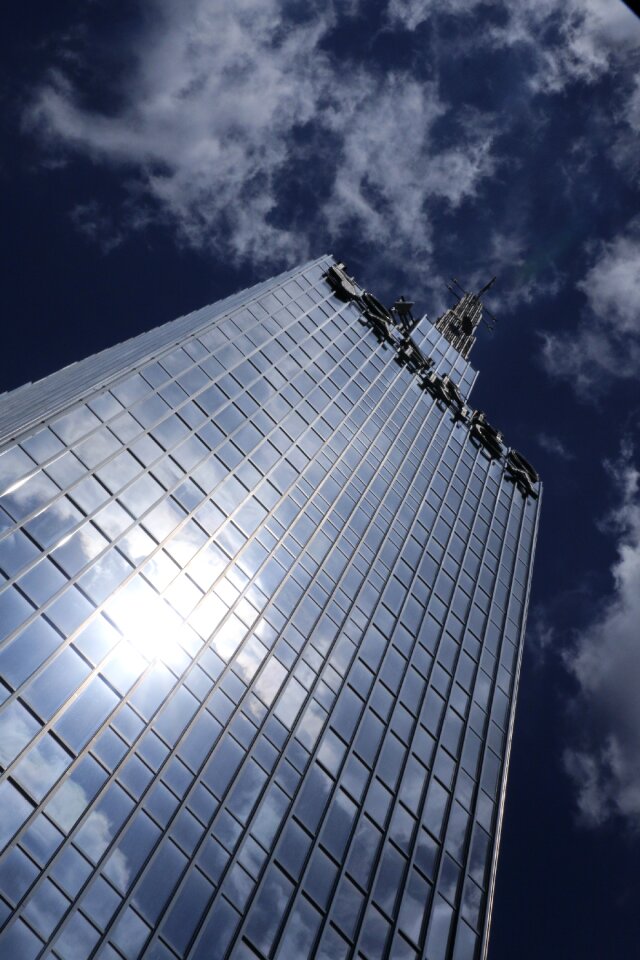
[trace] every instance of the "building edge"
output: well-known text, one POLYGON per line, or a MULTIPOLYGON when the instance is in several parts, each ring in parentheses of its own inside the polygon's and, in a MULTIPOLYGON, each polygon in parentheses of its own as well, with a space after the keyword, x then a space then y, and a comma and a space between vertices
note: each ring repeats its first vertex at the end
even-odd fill
MULTIPOLYGON (((530 566, 525 601, 522 618, 521 637, 512 697, 504 765, 502 774, 493 853, 492 854, 485 921, 480 950, 480 960, 488 960, 489 945, 500 848, 509 771, 521 672, 534 566, 533 561, 530 566)), ((537 544, 540 516, 542 505, 543 483, 539 484, 539 497, 534 532, 531 547, 531 556, 535 559, 537 544)))
POLYGON ((0 448, 18 439, 21 434, 33 428, 40 422, 80 403, 89 392, 108 387, 162 353, 179 344, 185 335, 195 335, 215 320, 221 320, 239 304, 245 304, 259 297, 276 281, 284 282, 315 265, 330 265, 336 261, 332 254, 326 253, 234 293, 222 299, 186 314, 76 361, 33 382, 28 382, 8 391, 0 393, 0 448), (157 343, 152 346, 147 341, 157 341, 158 330, 166 330, 167 340, 159 347, 157 343), (29 405, 24 403, 25 397, 34 392, 38 392, 29 405), (121 371, 126 363, 126 375, 121 371))

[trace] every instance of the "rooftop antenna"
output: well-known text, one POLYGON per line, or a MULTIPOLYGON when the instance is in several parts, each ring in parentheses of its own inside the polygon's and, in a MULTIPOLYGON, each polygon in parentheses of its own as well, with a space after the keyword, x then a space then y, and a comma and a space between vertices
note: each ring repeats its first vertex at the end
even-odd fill
MULTIPOLYGON (((497 319, 493 313, 487 308, 485 304, 482 304, 482 321, 490 332, 494 330, 497 319)), ((457 297, 458 303, 465 296, 469 296, 468 292, 459 282, 456 277, 452 277, 451 281, 461 292, 461 294, 447 283, 447 288, 453 295, 457 297)), ((483 286, 480 289, 474 296, 478 299, 487 291, 491 288, 498 278, 494 276, 483 286)))
MULTIPOLYGON (((497 324, 497 319, 493 313, 483 304, 483 321, 486 327, 492 331, 495 327, 496 322, 497 324), (487 321, 486 317, 489 317, 492 322, 491 324, 487 321)), ((491 288, 496 281, 497 277, 495 276, 480 289, 476 295, 478 299, 487 291, 491 288)))
POLYGON ((479 290, 476 296, 480 297, 483 293, 490 289, 495 282, 497 278, 495 275, 494 277, 479 290))

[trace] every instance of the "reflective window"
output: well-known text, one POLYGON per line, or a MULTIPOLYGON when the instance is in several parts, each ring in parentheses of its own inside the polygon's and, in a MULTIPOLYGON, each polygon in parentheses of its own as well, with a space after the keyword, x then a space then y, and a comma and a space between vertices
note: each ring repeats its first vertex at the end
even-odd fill
MULTIPOLYGON (((125 366, 102 368, 113 352, 91 359, 104 385, 30 429, 0 453, 0 572, 9 580, 0 593, 0 672, 6 697, 0 708, 0 762, 10 768, 0 787, 6 860, 0 862, 0 890, 20 914, 0 937, 2 955, 35 957, 53 935, 59 956, 138 957, 152 941, 158 960, 187 954, 199 960, 253 956, 253 948, 280 958, 395 955, 471 958, 482 934, 490 864, 537 506, 520 494, 453 421, 361 323, 360 307, 335 299, 317 262, 294 274, 150 334, 134 367, 135 340, 127 345, 125 366)), ((467 391, 476 374, 425 320, 425 350, 467 391)))

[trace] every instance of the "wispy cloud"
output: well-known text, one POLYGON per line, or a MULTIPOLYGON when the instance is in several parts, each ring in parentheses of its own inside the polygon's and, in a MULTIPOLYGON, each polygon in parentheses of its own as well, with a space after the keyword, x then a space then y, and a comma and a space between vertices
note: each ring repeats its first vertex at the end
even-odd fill
POLYGON ((105 254, 119 246, 124 240, 123 230, 115 225, 112 217, 94 200, 84 204, 77 204, 70 212, 71 220, 78 231, 99 245, 105 254))
MULTIPOLYGON (((504 145, 525 114, 532 145, 549 118, 541 102, 562 92, 568 83, 591 83, 621 63, 632 41, 625 6, 598 0, 543 0, 538 4, 454 0, 445 11, 431 0, 389 0, 380 22, 405 33, 406 61, 335 49, 334 40, 354 13, 363 17, 363 3, 291 5, 287 0, 187 0, 179 6, 169 0, 145 0, 145 14, 132 32, 118 70, 101 83, 97 98, 88 94, 91 31, 77 31, 62 46, 57 64, 32 94, 24 125, 41 140, 43 167, 83 158, 117 171, 123 200, 102 207, 100 197, 79 196, 70 215, 77 228, 106 252, 152 224, 167 227, 181 244, 253 264, 290 264, 316 252, 361 243, 373 274, 381 264, 430 288, 436 299, 438 257, 454 259, 461 246, 460 231, 473 223, 486 224, 476 263, 462 265, 466 283, 485 282, 488 272, 517 277, 511 287, 496 291, 495 309, 506 313, 523 304, 554 296, 566 279, 551 260, 533 271, 528 203, 490 219, 481 202, 486 191, 508 183, 524 160, 504 145), (477 54, 483 44, 486 50, 516 50, 513 87, 472 107, 441 80, 442 61, 477 54), (416 31, 443 16, 457 18, 460 26, 475 15, 483 29, 440 31, 442 48, 425 54, 416 31), (504 94, 507 110, 497 106, 504 94)), ((556 374, 585 377, 582 353, 550 334, 546 344, 547 367, 556 374)), ((610 330, 591 329, 585 346, 606 361, 610 330)))
POLYGON ((547 452, 563 460, 568 461, 575 459, 574 455, 560 439, 556 436, 541 432, 537 437, 537 441, 541 448, 547 452))
POLYGON ((565 766, 576 787, 578 808, 583 821, 593 826, 614 817, 623 817, 635 829, 640 828, 640 651, 640 473, 634 462, 632 450, 626 447, 618 463, 608 466, 620 498, 618 507, 608 519, 609 528, 617 534, 617 558, 612 568, 612 590, 595 619, 582 633, 573 649, 565 655, 565 663, 578 684, 578 694, 572 707, 577 733, 574 745, 564 753, 565 766))
POLYGON ((573 332, 559 334, 549 333, 543 334, 543 361, 548 372, 552 375, 569 379, 579 393, 586 395, 590 390, 600 391, 611 378, 626 378, 637 376, 640 368, 640 217, 629 224, 626 232, 609 242, 600 243, 594 246, 591 266, 578 286, 585 296, 587 307, 580 324, 573 332))
MULTIPOLYGON (((131 195, 114 227, 116 233, 155 221, 171 224, 183 242, 254 262, 298 260, 316 247, 328 245, 348 229, 376 242, 392 258, 429 254, 431 242, 429 203, 434 200, 456 206, 476 194, 479 184, 496 169, 490 116, 477 123, 472 109, 456 113, 457 141, 443 148, 433 136, 434 124, 452 110, 442 99, 436 82, 418 82, 409 70, 381 70, 376 63, 345 64, 321 46, 336 21, 330 5, 310 9, 302 20, 293 20, 283 0, 245 0, 237 5, 214 0, 190 0, 178 8, 167 0, 153 0, 157 15, 136 39, 136 55, 116 89, 118 105, 107 112, 88 108, 66 72, 54 71, 37 91, 25 121, 58 156, 75 154, 120 167, 131 185, 131 195), (304 215, 293 205, 294 187, 305 192, 304 215), (315 190, 305 183, 305 173, 314 168, 315 190)), ((104 238, 104 224, 113 218, 93 203, 75 212, 81 230, 104 238)))
POLYGON ((452 16, 469 17, 484 7, 487 13, 485 29, 474 33, 472 42, 494 50, 501 46, 519 48, 526 53, 530 63, 528 84, 533 91, 548 93, 560 93, 572 82, 592 83, 610 68, 612 64, 637 44, 637 33, 633 13, 621 2, 612 3, 608 0, 567 0, 563 3, 553 0, 541 0, 533 4, 525 0, 517 0, 497 7, 486 0, 452 0, 444 7, 435 0, 390 0, 388 10, 391 22, 413 31, 432 19, 452 16))
POLYGON ((537 605, 531 610, 527 624, 526 645, 527 653, 532 657, 535 664, 539 667, 546 660, 548 653, 556 647, 558 639, 556 627, 554 625, 550 611, 541 605, 537 605))
POLYGON ((392 73, 377 79, 364 72, 357 76, 348 94, 343 96, 339 111, 332 115, 331 122, 341 141, 333 186, 323 210, 333 237, 348 228, 362 231, 365 240, 384 245, 386 255, 395 250, 399 258, 430 254, 431 232, 426 204, 436 199, 455 207, 476 194, 479 184, 493 173, 497 162, 492 152, 491 123, 480 124, 472 111, 466 111, 456 118, 458 133, 455 145, 444 149, 439 148, 432 133, 435 123, 450 111, 440 97, 435 83, 419 83, 408 74, 392 73))
POLYGON ((37 93, 26 120, 53 147, 119 166, 137 181, 140 205, 149 204, 148 214, 172 223, 182 240, 195 246, 219 245, 244 257, 260 260, 263 249, 269 249, 274 257, 290 257, 301 239, 270 221, 278 200, 276 179, 288 157, 287 140, 294 129, 313 119, 320 94, 327 89, 327 63, 316 47, 331 21, 329 13, 284 29, 281 5, 275 0, 251 0, 233 5, 203 0, 189 0, 178 8, 167 0, 154 0, 155 16, 137 39, 139 55, 118 84, 120 107, 108 114, 83 107, 79 92, 64 74, 54 72, 37 93))
POLYGON ((634 82, 628 94, 622 101, 617 112, 617 130, 612 144, 613 156, 618 167, 630 182, 637 182, 640 177, 640 159, 638 147, 640 132, 640 76, 636 75, 634 82))

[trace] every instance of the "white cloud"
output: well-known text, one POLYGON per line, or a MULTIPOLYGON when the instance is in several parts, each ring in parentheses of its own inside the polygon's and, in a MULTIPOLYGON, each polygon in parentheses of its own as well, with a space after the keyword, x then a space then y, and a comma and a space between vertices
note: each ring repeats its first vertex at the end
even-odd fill
POLYGON ((119 104, 107 113, 89 109, 67 74, 53 71, 35 97, 25 120, 57 158, 78 154, 120 168, 130 195, 118 218, 92 200, 78 205, 72 214, 77 227, 107 248, 121 241, 123 233, 158 221, 170 224, 185 243, 252 261, 296 261, 329 245, 352 227, 400 261, 409 254, 429 255, 431 240, 428 205, 435 199, 455 207, 476 194, 480 184, 496 170, 491 119, 468 110, 456 114, 457 142, 441 150, 432 137, 434 124, 452 110, 441 98, 436 82, 420 83, 409 70, 384 73, 377 62, 367 66, 346 63, 323 52, 321 43, 334 23, 331 4, 308 12, 304 21, 292 21, 283 0, 246 0, 232 5, 218 0, 191 0, 178 8, 168 0, 154 0, 149 5, 156 13, 136 37, 135 58, 112 90, 119 104), (290 178, 293 164, 299 181, 305 161, 316 177, 319 163, 326 171, 324 191, 313 190, 315 209, 279 209, 291 202, 290 178))
POLYGON ((569 461, 574 459, 574 455, 558 437, 542 432, 537 437, 538 444, 547 452, 564 460, 569 461))
POLYGON ((588 308, 579 326, 573 332, 560 334, 546 333, 543 337, 543 361, 548 372, 553 375, 570 379, 579 393, 585 394, 593 388, 601 387, 603 381, 613 377, 626 378, 638 375, 640 368, 640 218, 629 223, 626 233, 607 243, 602 243, 594 248, 594 259, 584 278, 577 286, 586 296, 588 308))
POLYGON ((631 227, 628 233, 601 247, 598 257, 579 286, 586 295, 593 314, 600 318, 607 318, 607 322, 621 334, 640 335, 640 221, 636 221, 631 227))
POLYGON ((621 105, 617 113, 618 129, 612 144, 612 155, 617 166, 626 176, 630 182, 637 182, 640 176, 640 152, 638 148, 640 131, 640 76, 636 75, 628 95, 622 99, 621 105))
POLYGON ((592 83, 640 44, 640 27, 634 14, 619 0, 569 0, 561 4, 554 0, 533 4, 521 0, 516 6, 518 26, 524 35, 533 32, 539 35, 556 27, 558 40, 549 48, 541 50, 533 85, 542 90, 559 92, 569 83, 577 81, 592 83))
MULTIPOLYGON (((522 112, 515 108, 498 117, 449 102, 439 83, 438 57, 423 57, 433 67, 426 82, 407 59, 406 69, 331 54, 328 40, 339 19, 333 3, 293 10, 286 0, 187 0, 179 6, 169 0, 145 0, 144 15, 121 60, 124 65, 99 92, 104 108, 91 107, 85 84, 90 53, 83 60, 77 36, 61 51, 60 64, 35 93, 24 120, 47 148, 42 164, 60 164, 77 155, 116 169, 126 197, 120 206, 102 207, 98 198, 79 197, 70 215, 77 228, 107 252, 134 232, 160 222, 175 232, 182 243, 255 264, 295 262, 326 249, 339 249, 344 237, 360 237, 392 267, 418 262, 429 285, 434 213, 451 212, 480 195, 484 185, 513 168, 514 157, 498 156, 499 137, 522 112), (314 183, 306 183, 306 170, 312 171, 314 183)), ((626 52, 634 36, 624 4, 576 0, 541 0, 540 4, 485 5, 483 0, 453 0, 446 12, 464 19, 473 11, 486 19, 486 29, 456 33, 455 54, 464 56, 464 45, 521 46, 520 62, 532 65, 528 77, 517 76, 511 96, 527 111, 532 92, 560 90, 571 78, 589 83, 626 52)), ((511 259, 504 228, 498 227, 483 256, 495 260, 494 273, 520 262, 523 274, 514 293, 497 292, 498 303, 508 309, 556 291, 561 279, 552 275, 544 288, 539 276, 526 274, 526 252, 520 238, 520 259, 511 259)), ((437 9, 432 0, 389 0, 387 17, 397 25, 414 28, 437 9)), ((346 17, 359 6, 355 0, 339 13, 346 17)))
POLYGON ((529 83, 531 90, 548 93, 560 92, 571 82, 594 82, 617 61, 640 43, 640 27, 634 14, 619 0, 541 0, 535 3, 524 0, 515 0, 501 7, 483 0, 451 0, 444 8, 433 0, 390 0, 388 10, 391 23, 413 30, 433 18, 441 15, 466 17, 478 14, 478 9, 485 8, 486 22, 482 31, 473 31, 473 45, 484 44, 488 49, 502 46, 523 48, 531 62, 529 83))
POLYGON ((545 607, 537 605, 530 612, 527 625, 526 644, 527 654, 532 657, 536 665, 541 665, 545 660, 549 652, 557 646, 557 632, 552 622, 551 612, 545 607))
POLYGON ((565 765, 576 786, 579 810, 585 823, 599 824, 614 816, 625 817, 634 828, 640 827, 640 639, 640 473, 632 461, 631 451, 626 448, 619 463, 609 468, 619 489, 621 503, 608 522, 618 535, 617 558, 612 568, 613 590, 599 615, 580 637, 575 647, 565 658, 567 666, 577 681, 579 692, 573 707, 574 718, 582 732, 579 743, 565 753, 565 765))
POLYGON ((296 237, 270 223, 269 216, 277 204, 274 179, 287 159, 287 138, 297 125, 304 125, 314 116, 319 94, 326 89, 326 62, 317 50, 317 41, 328 27, 328 16, 285 29, 278 0, 246 0, 232 5, 212 0, 193 0, 178 7, 167 0, 153 0, 154 22, 137 38, 138 52, 135 66, 120 79, 121 108, 107 115, 83 108, 78 93, 63 74, 53 74, 39 92, 27 119, 52 145, 115 164, 134 175, 139 189, 138 208, 151 199, 154 210, 177 227, 183 240, 194 245, 220 243, 241 256, 259 259, 266 245, 275 256, 293 254, 296 237))
MULTIPOLYGON (((388 7, 389 20, 396 25, 400 25, 410 30, 414 30, 443 9, 435 0, 390 0, 388 7)), ((482 6, 485 0, 449 0, 446 6, 446 15, 468 15, 475 11, 476 7, 482 6)))
POLYGON ((439 199, 454 207, 475 194, 480 182, 493 173, 497 162, 491 151, 492 134, 478 124, 471 113, 459 120, 459 138, 455 146, 438 152, 432 141, 432 126, 448 112, 434 83, 421 83, 406 74, 393 73, 376 80, 366 73, 360 73, 332 117, 333 128, 339 131, 342 142, 334 183, 324 211, 333 237, 347 226, 357 226, 364 238, 383 248, 387 257, 395 251, 399 257, 430 253, 431 234, 425 206, 428 200, 439 199))

